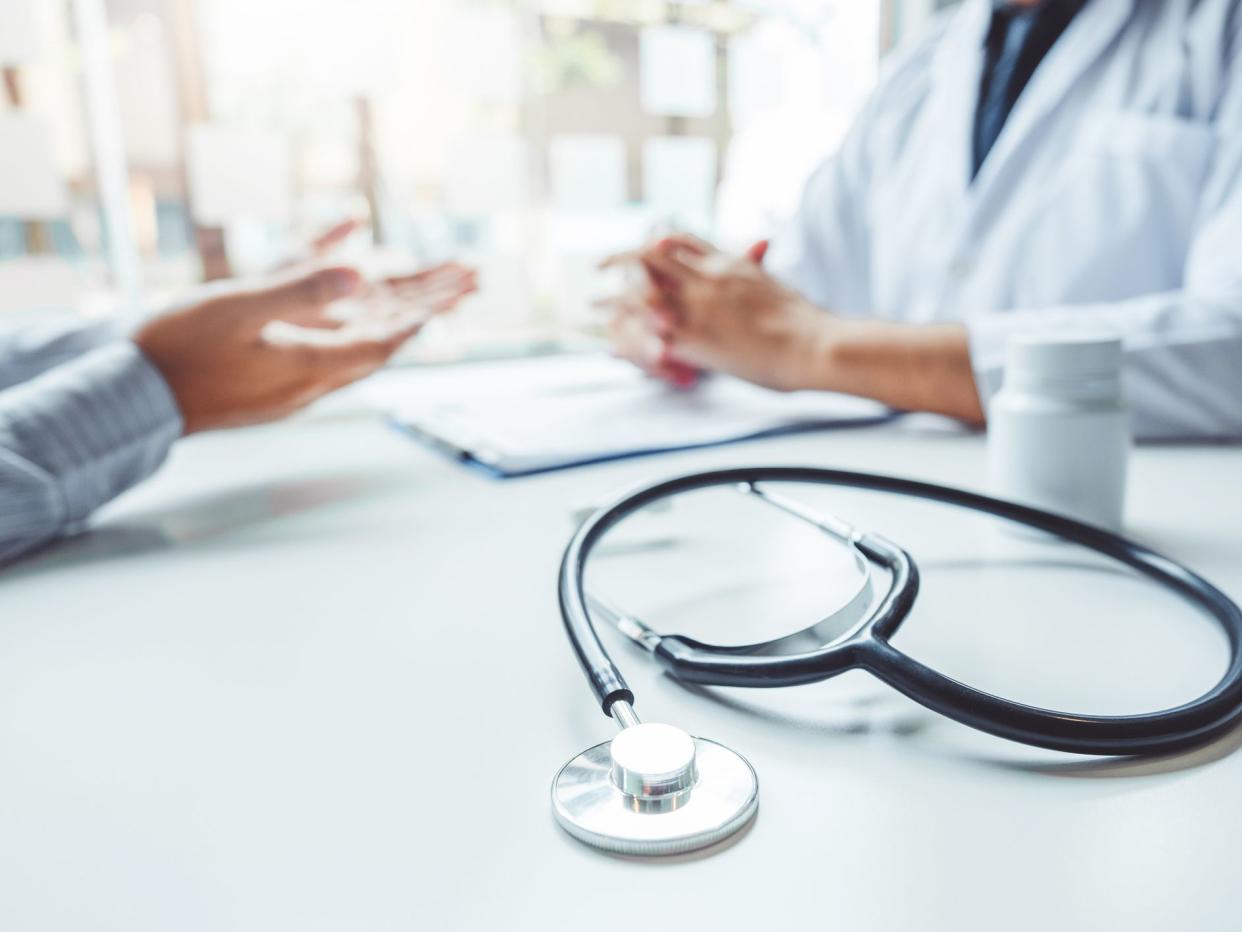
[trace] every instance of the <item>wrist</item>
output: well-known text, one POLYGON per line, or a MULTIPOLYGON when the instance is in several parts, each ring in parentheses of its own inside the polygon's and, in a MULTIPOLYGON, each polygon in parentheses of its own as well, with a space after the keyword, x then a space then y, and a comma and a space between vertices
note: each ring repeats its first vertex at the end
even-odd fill
POLYGON ((936 412, 977 424, 983 420, 964 326, 955 323, 913 324, 876 320, 828 318, 825 334, 821 337, 814 386, 820 390, 840 392, 872 398, 899 410, 936 412))
POLYGON ((796 388, 832 392, 857 393, 860 358, 876 337, 871 327, 876 322, 839 317, 813 307, 814 313, 804 343, 805 350, 798 373, 796 388))
POLYGON ((768 336, 778 336, 777 342, 771 345, 763 368, 749 374, 745 372, 735 373, 763 385, 780 391, 823 390, 825 371, 829 364, 832 316, 798 295, 792 295, 774 317, 775 333, 769 331, 768 336))
POLYGON ((153 379, 158 380, 163 386, 173 407, 177 413, 182 435, 191 433, 189 420, 186 415, 185 406, 180 396, 179 388, 173 377, 175 373, 171 370, 160 351, 159 341, 148 339, 149 324, 140 328, 131 336, 130 341, 151 373, 153 379))

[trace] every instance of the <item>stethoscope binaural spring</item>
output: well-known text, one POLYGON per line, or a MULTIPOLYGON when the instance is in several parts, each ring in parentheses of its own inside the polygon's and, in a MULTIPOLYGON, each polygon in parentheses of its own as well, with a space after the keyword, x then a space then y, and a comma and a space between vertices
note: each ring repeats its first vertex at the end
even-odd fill
POLYGON ((758 809, 758 784, 752 767, 736 752, 668 725, 642 724, 634 711, 634 695, 596 634, 593 615, 604 618, 638 644, 671 675, 684 682, 713 686, 780 687, 814 683, 853 669, 864 669, 920 704, 971 727, 1023 744, 1091 755, 1143 755, 1173 751, 1214 738, 1242 718, 1242 610, 1218 588, 1179 563, 1114 533, 1048 512, 951 487, 895 477, 808 467, 758 467, 720 470, 682 476, 635 490, 596 512, 581 525, 565 551, 559 575, 559 599, 565 630, 602 710, 622 727, 619 735, 578 755, 559 771, 551 789, 556 819, 568 832, 588 844, 617 853, 647 855, 684 852, 716 843, 744 827, 758 809), (918 593, 920 575, 912 556, 883 536, 861 531, 835 517, 819 515, 768 487, 775 483, 808 483, 885 492, 943 503, 1004 518, 1087 548, 1125 565, 1199 607, 1221 625, 1228 638, 1231 660, 1221 680, 1200 698, 1169 710, 1132 716, 1092 716, 1046 710, 1000 698, 957 682, 897 650, 890 640, 911 612, 918 593), (716 646, 679 635, 659 634, 631 615, 591 597, 584 589, 584 569, 594 545, 619 521, 650 504, 682 493, 731 485, 811 525, 850 548, 862 569, 863 587, 829 622, 848 626, 844 636, 825 636, 825 622, 775 641, 741 647, 716 646), (887 572, 887 590, 872 599, 872 564, 887 572))

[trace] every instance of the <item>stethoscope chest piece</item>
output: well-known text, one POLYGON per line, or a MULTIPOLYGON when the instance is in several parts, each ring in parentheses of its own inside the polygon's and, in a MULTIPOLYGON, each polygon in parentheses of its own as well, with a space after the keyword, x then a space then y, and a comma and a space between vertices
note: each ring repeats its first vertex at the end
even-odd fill
POLYGON ((568 762, 557 774, 552 785, 553 810, 558 823, 575 838, 600 849, 619 854, 642 856, 678 854, 710 846, 744 828, 758 809, 758 784, 754 770, 744 758, 714 741, 693 737, 670 725, 646 723, 625 728, 611 741, 594 746, 568 762))

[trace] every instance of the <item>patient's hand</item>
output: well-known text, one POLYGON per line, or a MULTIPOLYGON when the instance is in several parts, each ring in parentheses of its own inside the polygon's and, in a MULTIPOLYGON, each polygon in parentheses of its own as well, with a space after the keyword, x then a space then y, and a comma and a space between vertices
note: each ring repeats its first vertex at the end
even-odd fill
POLYGON ((181 411, 186 433, 255 423, 281 418, 328 393, 376 371, 433 316, 449 309, 477 287, 473 271, 452 263, 385 282, 379 301, 354 268, 327 268, 266 287, 222 293, 150 320, 137 331, 133 340, 165 378, 181 411), (344 299, 354 299, 353 312, 344 317, 334 312, 344 299))

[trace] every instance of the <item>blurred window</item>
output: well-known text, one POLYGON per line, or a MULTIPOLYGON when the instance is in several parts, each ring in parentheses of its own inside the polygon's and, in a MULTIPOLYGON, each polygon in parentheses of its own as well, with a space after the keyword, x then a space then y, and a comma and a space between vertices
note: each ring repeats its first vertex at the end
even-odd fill
MULTIPOLYGON (((260 272, 288 259, 307 238, 344 216, 367 217, 381 266, 461 257, 482 267, 484 292, 421 342, 421 353, 442 357, 586 335, 599 325, 590 304, 607 285, 594 270, 599 258, 665 229, 687 229, 735 247, 771 233, 792 212, 807 174, 838 143, 877 76, 882 0, 220 0, 0 0, 0 58, 7 79, 0 129, 9 181, 0 181, 0 302, 97 310, 122 303, 125 281, 116 266, 131 254, 144 304, 155 304, 203 278, 260 272), (94 119, 113 120, 124 144, 128 224, 109 224, 99 195, 109 136, 92 129, 94 119), (97 40, 110 56, 113 107, 93 96, 82 65, 91 7, 107 13, 97 40), (108 244, 113 228, 127 242, 108 244)), ((346 245, 346 256, 371 250, 362 241, 346 245)))

